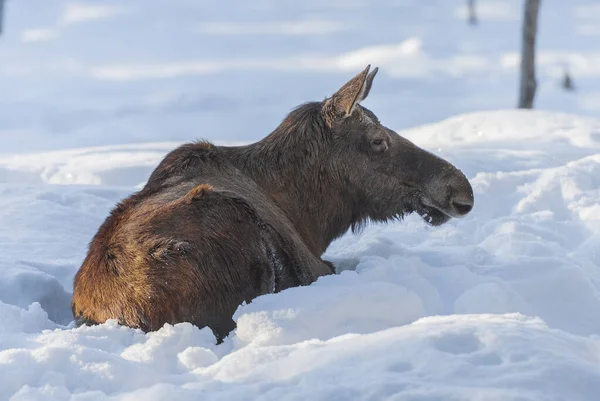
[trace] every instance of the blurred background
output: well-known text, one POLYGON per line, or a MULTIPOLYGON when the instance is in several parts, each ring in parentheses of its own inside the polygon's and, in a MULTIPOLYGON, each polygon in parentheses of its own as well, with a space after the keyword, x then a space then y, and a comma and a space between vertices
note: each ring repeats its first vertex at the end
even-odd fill
MULTIPOLYGON (((103 0, 71 1, 57 0, 5 0, 0 41, 0 153, 17 153, 145 142, 186 141, 202 138, 219 141, 252 141, 267 135, 296 104, 311 100, 321 100, 370 63, 381 68, 373 90, 365 105, 376 112, 384 124, 395 130, 435 122, 458 114, 483 110, 517 108, 519 86, 519 72, 524 0, 475 0, 476 21, 470 17, 468 0, 305 0, 298 1, 103 0)), ((542 0, 539 11, 536 63, 538 87, 534 108, 596 116, 600 115, 600 2, 592 0, 542 0)))

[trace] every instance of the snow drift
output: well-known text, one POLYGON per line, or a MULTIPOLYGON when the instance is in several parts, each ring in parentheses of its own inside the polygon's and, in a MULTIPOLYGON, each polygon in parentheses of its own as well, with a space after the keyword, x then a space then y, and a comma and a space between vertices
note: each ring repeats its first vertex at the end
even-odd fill
POLYGON ((322 278, 312 285, 261 297, 237 310, 238 329, 219 347, 210 332, 184 323, 147 334, 110 323, 94 327, 72 328, 69 307, 72 278, 86 252, 86 245, 115 202, 143 183, 153 166, 174 144, 130 145, 0 157, 0 242, 6 244, 0 258, 0 400, 121 400, 202 399, 229 400, 334 399, 479 400, 594 400, 600 392, 600 134, 600 120, 536 111, 499 111, 465 115, 399 133, 459 166, 471 180, 476 194, 475 208, 468 217, 437 228, 428 227, 415 215, 398 224, 368 226, 360 235, 346 235, 332 245, 325 256, 335 262, 341 274, 322 278))

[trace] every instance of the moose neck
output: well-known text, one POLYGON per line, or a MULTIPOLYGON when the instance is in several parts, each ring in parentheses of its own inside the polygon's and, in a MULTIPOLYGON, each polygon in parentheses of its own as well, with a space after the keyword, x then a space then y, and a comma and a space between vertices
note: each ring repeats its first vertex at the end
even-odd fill
POLYGON ((341 188, 341 183, 323 166, 329 162, 323 159, 328 152, 323 148, 329 144, 327 128, 320 114, 320 103, 309 103, 292 112, 273 133, 261 141, 247 146, 222 148, 234 165, 258 184, 264 192, 285 214, 313 254, 320 257, 332 241, 346 232, 352 225, 360 222, 362 217, 358 212, 358 203, 355 195, 341 188))

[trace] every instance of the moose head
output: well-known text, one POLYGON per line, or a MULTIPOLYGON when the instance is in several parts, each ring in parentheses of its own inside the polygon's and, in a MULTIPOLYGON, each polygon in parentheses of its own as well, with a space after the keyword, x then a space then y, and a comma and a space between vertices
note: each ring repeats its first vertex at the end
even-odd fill
POLYGON ((270 197, 285 213, 314 254, 321 255, 332 241, 346 232, 351 227, 356 230, 369 220, 379 222, 397 219, 416 211, 428 224, 439 226, 454 217, 462 217, 470 212, 474 203, 473 190, 465 175, 450 163, 417 146, 382 124, 373 112, 361 105, 371 90, 378 69, 368 67, 323 101, 306 103, 293 110, 272 133, 257 143, 244 147, 229 150, 231 156, 239 162, 241 170, 253 177, 270 197))

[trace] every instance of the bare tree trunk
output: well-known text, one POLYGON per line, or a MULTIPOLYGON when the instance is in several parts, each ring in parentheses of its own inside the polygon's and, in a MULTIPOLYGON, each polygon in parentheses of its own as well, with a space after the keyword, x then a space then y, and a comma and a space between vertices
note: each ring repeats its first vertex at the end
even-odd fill
POLYGON ((0 0, 0 34, 2 34, 3 30, 4 10, 4 6, 5 0, 0 0))
POLYGON ((535 46, 537 30, 537 23, 540 0, 525 0, 525 5, 523 22, 522 41, 521 64, 520 70, 521 74, 519 100, 518 108, 523 108, 532 109, 537 85, 535 75, 535 46))
POLYGON ((476 25, 477 23, 477 16, 476 11, 475 0, 468 0, 468 12, 469 16, 468 20, 471 25, 476 25))

